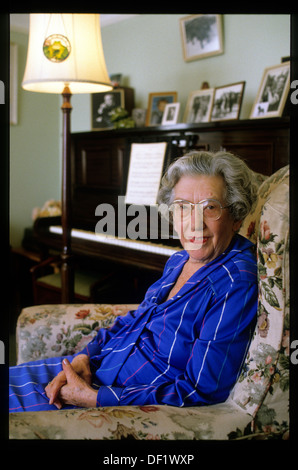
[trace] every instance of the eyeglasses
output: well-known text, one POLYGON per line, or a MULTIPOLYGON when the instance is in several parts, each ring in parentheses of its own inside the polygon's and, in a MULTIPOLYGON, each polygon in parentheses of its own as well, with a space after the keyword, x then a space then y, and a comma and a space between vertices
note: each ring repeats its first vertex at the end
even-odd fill
POLYGON ((222 210, 227 208, 230 206, 224 206, 218 201, 214 199, 205 199, 196 203, 192 203, 187 201, 181 200, 174 200, 169 210, 173 212, 173 217, 179 217, 183 219, 186 219, 190 217, 193 210, 195 206, 199 206, 203 212, 203 216, 207 219, 212 220, 218 220, 222 214, 222 210))

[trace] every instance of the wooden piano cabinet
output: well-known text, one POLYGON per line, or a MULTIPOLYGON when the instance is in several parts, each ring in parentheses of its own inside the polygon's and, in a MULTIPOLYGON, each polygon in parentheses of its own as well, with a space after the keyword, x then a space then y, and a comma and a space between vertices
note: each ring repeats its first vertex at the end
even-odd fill
POLYGON ((94 229, 95 225, 95 209, 99 203, 117 204, 117 196, 121 193, 121 188, 123 177, 123 170, 125 146, 125 139, 120 136, 115 139, 106 132, 94 132, 81 139, 74 139, 73 143, 72 166, 72 217, 74 224, 78 227, 94 229), (106 137, 101 139, 101 135, 106 137))
POLYGON ((82 133, 73 133, 71 137, 75 159, 74 180, 73 185, 102 185, 107 188, 120 188, 124 169, 125 148, 129 141, 160 141, 164 138, 165 140, 178 141, 178 146, 184 151, 190 150, 193 141, 196 147, 215 151, 223 149, 233 152, 247 161, 248 165, 258 172, 265 171, 268 176, 289 162, 289 136, 290 120, 287 116, 282 118, 226 121, 210 123, 192 124, 179 124, 171 126, 163 126, 103 131, 97 131, 82 133), (103 168, 101 174, 94 175, 93 170, 99 169, 99 165, 103 168), (192 135, 196 139, 189 139, 192 135))
POLYGON ((200 133, 200 143, 207 142, 210 150, 227 150, 243 159, 252 170, 266 175, 270 175, 289 162, 289 119, 285 118, 283 119, 264 119, 244 121, 238 121, 234 124, 222 123, 220 128, 209 129, 200 133))

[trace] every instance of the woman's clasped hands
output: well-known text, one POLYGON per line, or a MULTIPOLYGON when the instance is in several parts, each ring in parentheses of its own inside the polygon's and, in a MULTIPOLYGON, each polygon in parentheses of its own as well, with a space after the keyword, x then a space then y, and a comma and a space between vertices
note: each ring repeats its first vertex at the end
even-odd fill
POLYGON ((60 410, 65 404, 78 406, 79 407, 95 407, 96 405, 97 391, 91 387, 91 376, 92 378, 90 367, 89 358, 86 354, 81 354, 74 357, 74 358, 71 364, 66 357, 63 359, 62 364, 63 370, 46 386, 45 390, 46 394, 49 399, 49 404, 53 404, 60 410))

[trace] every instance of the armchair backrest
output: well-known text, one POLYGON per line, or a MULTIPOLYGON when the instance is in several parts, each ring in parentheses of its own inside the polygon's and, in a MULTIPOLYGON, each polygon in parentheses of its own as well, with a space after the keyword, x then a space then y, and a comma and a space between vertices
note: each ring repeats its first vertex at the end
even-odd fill
POLYGON ((231 394, 230 398, 239 406, 255 417, 262 405, 267 407, 271 406, 271 418, 276 417, 277 412, 275 408, 278 401, 281 414, 286 417, 288 413, 288 398, 287 394, 289 382, 288 370, 289 366, 289 166, 279 170, 260 185, 258 193, 258 199, 255 207, 245 220, 239 232, 256 243, 257 253, 259 291, 257 324, 245 363, 240 376, 231 394))

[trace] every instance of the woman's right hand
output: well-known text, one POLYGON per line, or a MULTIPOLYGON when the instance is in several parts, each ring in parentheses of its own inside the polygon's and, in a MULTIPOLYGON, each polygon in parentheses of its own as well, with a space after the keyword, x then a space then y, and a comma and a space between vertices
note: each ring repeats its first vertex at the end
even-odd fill
POLYGON ((90 362, 89 358, 90 357, 85 354, 80 354, 76 356, 75 356, 71 363, 72 366, 75 371, 82 379, 86 381, 88 385, 91 385, 92 380, 92 376, 90 368, 90 362))
MULTIPOLYGON (((57 374, 57 375, 45 388, 46 395, 49 399, 49 404, 54 404, 58 409, 62 409, 62 404, 59 398, 59 393, 61 389, 67 382, 65 373, 63 370, 57 374)), ((90 366, 89 356, 83 354, 75 356, 71 364, 76 373, 89 385, 91 385, 91 380, 92 376, 90 366)))

